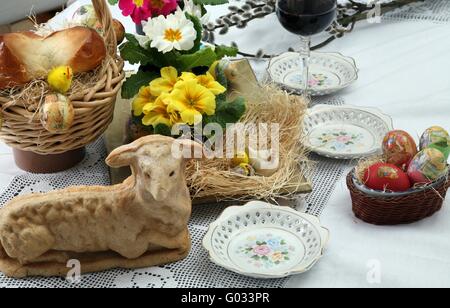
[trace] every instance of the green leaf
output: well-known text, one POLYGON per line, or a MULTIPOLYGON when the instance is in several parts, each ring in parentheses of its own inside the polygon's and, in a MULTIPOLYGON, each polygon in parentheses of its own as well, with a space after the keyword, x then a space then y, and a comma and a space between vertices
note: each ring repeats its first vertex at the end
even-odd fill
POLYGON ((234 47, 222 45, 218 46, 216 46, 215 50, 216 56, 217 54, 217 59, 221 59, 225 57, 225 56, 232 57, 236 57, 238 53, 238 49, 234 47))
POLYGON ((194 0, 194 3, 197 5, 220 5, 229 3, 229 1, 227 0, 194 0))
POLYGON ((122 58, 132 64, 139 64, 139 63, 143 66, 150 65, 159 68, 172 65, 174 66, 177 56, 174 52, 170 52, 165 54, 160 53, 156 48, 149 48, 147 49, 140 46, 136 38, 130 37, 130 41, 125 43, 120 46, 120 50, 122 58))
POLYGON ((215 115, 211 116, 204 116, 204 124, 212 123, 216 123, 225 128, 227 124, 232 124, 238 122, 246 112, 246 104, 245 99, 241 97, 232 102, 217 101, 216 111, 215 115))
POLYGON ((201 41, 202 37, 203 27, 201 22, 200 19, 195 16, 189 15, 191 14, 186 13, 186 17, 193 22, 195 31, 197 32, 197 36, 194 42, 194 47, 190 50, 185 53, 190 54, 197 52, 200 49, 201 45, 201 41))
MULTIPOLYGON (((226 66, 225 63, 221 62, 219 62, 219 63, 216 67, 215 73, 216 75, 216 80, 223 86, 227 89, 228 89, 228 80, 226 76, 225 71, 226 66)), ((221 94, 217 96, 217 100, 222 101, 226 101, 227 93, 229 91, 225 91, 227 92, 221 94)))
POLYGON ((180 71, 184 72, 185 71, 189 71, 194 68, 204 66, 209 67, 216 61, 217 57, 214 51, 210 48, 204 48, 192 54, 181 55, 176 59, 177 63, 177 67, 180 71))
POLYGON ((126 32, 125 37, 129 43, 133 44, 134 45, 138 46, 140 45, 139 42, 133 34, 127 33, 126 32))
POLYGON ((143 65, 152 64, 156 64, 151 52, 151 51, 147 50, 140 46, 135 44, 132 42, 126 42, 120 46, 120 50, 121 56, 124 60, 128 61, 131 64, 139 64, 143 65))
POLYGON ((108 0, 108 3, 111 5, 115 5, 120 1, 118 0, 108 0))
POLYGON ((164 124, 158 124, 154 129, 154 133, 159 135, 168 136, 170 137, 171 135, 171 128, 164 124))
POLYGON ((122 92, 121 94, 123 99, 130 99, 134 97, 139 91, 142 86, 147 86, 154 79, 159 77, 159 73, 153 72, 149 72, 137 71, 139 72, 129 77, 124 83, 122 87, 122 92))

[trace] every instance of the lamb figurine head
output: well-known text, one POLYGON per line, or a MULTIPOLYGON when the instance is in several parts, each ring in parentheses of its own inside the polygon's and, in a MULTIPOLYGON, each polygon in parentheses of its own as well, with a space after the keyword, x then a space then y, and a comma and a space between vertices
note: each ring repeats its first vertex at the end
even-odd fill
POLYGON ((203 146, 190 140, 177 141, 173 138, 154 135, 142 138, 128 145, 122 146, 111 153, 106 161, 112 167, 131 166, 133 175, 122 183, 114 186, 81 186, 47 193, 16 197, 0 209, 0 271, 8 276, 19 278, 29 276, 64 276, 72 269, 67 267, 68 262, 75 259, 81 261, 80 273, 100 271, 113 268, 133 268, 146 267, 174 262, 187 256, 191 245, 188 227, 188 222, 191 212, 191 200, 185 177, 185 165, 188 159, 180 155, 180 146, 200 152, 203 146))
POLYGON ((143 194, 141 197, 145 199, 152 198, 156 201, 165 201, 174 190, 179 190, 179 186, 186 186, 185 177, 184 175, 186 163, 189 158, 185 158, 180 151, 193 148, 194 152, 203 150, 202 146, 198 143, 193 141, 184 139, 178 140, 169 137, 159 136, 146 136, 128 145, 123 146, 112 152, 106 160, 106 162, 110 167, 117 168, 127 166, 131 167, 133 174, 136 178, 137 192, 143 194))

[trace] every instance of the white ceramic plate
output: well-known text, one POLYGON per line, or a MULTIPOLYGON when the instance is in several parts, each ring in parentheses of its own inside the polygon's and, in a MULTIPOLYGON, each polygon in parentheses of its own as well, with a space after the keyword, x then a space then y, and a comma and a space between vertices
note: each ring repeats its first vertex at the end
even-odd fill
POLYGON ((256 278, 279 278, 308 271, 320 258, 328 241, 329 235, 328 230, 322 227, 316 217, 298 212, 292 208, 277 206, 258 201, 254 201, 242 206, 228 207, 216 222, 212 223, 203 241, 203 245, 209 253, 212 262, 231 271, 244 275, 256 278))
MULTIPOLYGON (((311 96, 320 96, 334 93, 345 88, 358 79, 358 70, 354 59, 337 53, 312 52, 310 62, 310 74, 309 91, 311 96)), ((302 75, 303 65, 299 54, 294 52, 288 52, 272 59, 269 64, 268 73, 272 81, 293 92, 298 93, 302 93, 302 75)))
POLYGON ((382 141, 387 133, 393 129, 393 123, 391 118, 377 109, 351 106, 341 106, 317 105, 309 110, 304 122, 305 145, 309 150, 323 156, 338 159, 354 159, 381 154, 382 141))

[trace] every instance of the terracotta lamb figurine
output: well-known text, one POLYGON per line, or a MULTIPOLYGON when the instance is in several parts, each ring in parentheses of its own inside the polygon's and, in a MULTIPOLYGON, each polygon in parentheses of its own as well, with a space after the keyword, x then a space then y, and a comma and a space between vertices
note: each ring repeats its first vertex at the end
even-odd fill
MULTIPOLYGON (((136 268, 153 266, 177 261, 186 257, 189 252, 191 243, 187 225, 191 212, 191 200, 185 177, 185 169, 186 159, 172 155, 172 146, 175 140, 169 137, 157 136, 148 136, 117 149, 110 154, 106 161, 110 167, 132 166, 133 175, 121 184, 108 187, 75 187, 43 194, 34 194, 13 199, 0 210, 0 270, 7 276, 19 278, 29 276, 65 276, 70 269, 65 266, 72 258, 80 261, 82 273, 100 271, 113 268, 136 268)), ((199 150, 201 145, 189 140, 179 142, 186 146, 199 150)))

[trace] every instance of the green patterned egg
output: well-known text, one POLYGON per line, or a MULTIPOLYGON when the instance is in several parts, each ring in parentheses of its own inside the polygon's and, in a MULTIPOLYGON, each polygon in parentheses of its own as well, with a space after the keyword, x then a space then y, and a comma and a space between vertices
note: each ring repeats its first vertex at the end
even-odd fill
POLYGON ((410 164, 408 170, 408 175, 411 181, 415 184, 427 184, 433 182, 446 175, 448 169, 446 160, 442 152, 433 148, 426 148, 418 153, 413 159, 410 164))
POLYGON ((421 137, 420 142, 420 149, 422 150, 429 147, 434 148, 442 152, 447 160, 450 154, 450 135, 446 130, 438 126, 434 126, 429 128, 425 131, 421 137))

